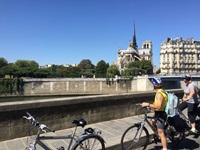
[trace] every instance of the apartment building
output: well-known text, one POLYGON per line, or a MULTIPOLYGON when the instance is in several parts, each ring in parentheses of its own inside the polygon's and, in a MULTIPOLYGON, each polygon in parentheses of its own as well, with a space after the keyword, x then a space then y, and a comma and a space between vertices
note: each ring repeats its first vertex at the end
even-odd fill
POLYGON ((188 73, 193 74, 200 73, 200 41, 195 41, 194 38, 191 38, 184 40, 180 37, 173 39, 172 38, 168 38, 161 44, 160 55, 160 67, 161 73, 168 74, 181 74, 188 73))

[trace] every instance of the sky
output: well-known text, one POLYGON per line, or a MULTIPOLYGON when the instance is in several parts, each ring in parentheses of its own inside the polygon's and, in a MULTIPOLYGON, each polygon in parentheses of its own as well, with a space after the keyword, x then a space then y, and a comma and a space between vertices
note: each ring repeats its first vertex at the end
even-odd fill
POLYGON ((148 40, 152 41, 153 47, 153 64, 159 67, 160 57, 160 47, 163 41, 169 37, 172 38, 181 37, 184 39, 193 38, 200 41, 200 0, 0 0, 0 56, 6 59, 9 63, 13 63, 19 60, 34 60, 41 66, 48 64, 54 64, 58 65, 67 64, 78 64, 84 59, 89 59, 95 65, 102 60, 110 64, 117 61, 118 49, 127 49, 128 43, 132 40, 134 32, 134 25, 135 23, 137 45, 141 49, 143 41, 148 40))

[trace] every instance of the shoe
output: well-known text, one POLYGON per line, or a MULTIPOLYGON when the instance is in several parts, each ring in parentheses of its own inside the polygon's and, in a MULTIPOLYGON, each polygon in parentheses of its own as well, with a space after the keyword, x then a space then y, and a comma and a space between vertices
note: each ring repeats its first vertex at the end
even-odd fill
POLYGON ((196 134, 198 133, 198 130, 197 130, 193 128, 189 131, 196 134))

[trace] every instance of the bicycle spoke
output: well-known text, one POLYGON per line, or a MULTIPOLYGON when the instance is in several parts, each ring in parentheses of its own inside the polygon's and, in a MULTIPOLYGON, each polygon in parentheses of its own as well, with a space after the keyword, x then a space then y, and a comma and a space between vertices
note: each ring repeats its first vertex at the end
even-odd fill
POLYGON ((132 150, 137 149, 137 150, 146 148, 146 147, 148 143, 149 134, 146 132, 149 132, 145 129, 147 128, 143 128, 142 130, 142 134, 140 130, 140 129, 141 128, 136 126, 132 126, 128 128, 124 133, 121 140, 121 144, 122 150, 132 150), (140 133, 141 134, 141 138, 140 135, 140 133))
POLYGON ((76 147, 75 146, 75 150, 100 150, 105 149, 105 147, 103 141, 102 141, 96 136, 92 136, 90 137, 91 136, 87 137, 78 143, 76 147))

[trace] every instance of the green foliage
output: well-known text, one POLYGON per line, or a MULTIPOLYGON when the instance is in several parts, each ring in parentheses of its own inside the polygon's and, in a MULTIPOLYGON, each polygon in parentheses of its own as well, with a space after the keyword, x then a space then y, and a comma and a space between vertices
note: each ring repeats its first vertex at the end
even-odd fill
POLYGON ((39 78, 47 78, 50 74, 50 73, 49 69, 45 68, 38 68, 34 73, 34 77, 39 78))
POLYGON ((0 68, 8 65, 8 61, 4 58, 0 57, 0 68))
POLYGON ((127 68, 129 69, 125 69, 125 76, 135 76, 139 75, 146 74, 146 70, 138 68, 127 68))
POLYGON ((79 63, 78 67, 80 70, 81 71, 77 72, 77 75, 80 75, 78 77, 84 76, 85 77, 93 77, 93 76, 95 72, 95 65, 93 65, 91 61, 88 59, 84 59, 79 63))
POLYGON ((118 67, 115 65, 110 65, 112 66, 108 67, 107 71, 106 76, 110 78, 111 77, 115 77, 117 74, 119 77, 120 73, 118 67))
POLYGON ((13 64, 16 66, 17 70, 15 72, 15 76, 18 77, 34 77, 34 72, 36 72, 39 66, 38 63, 34 62, 36 61, 22 60, 18 60, 13 64))
POLYGON ((80 72, 81 74, 80 68, 76 67, 67 67, 61 66, 57 68, 55 74, 56 77, 73 77, 71 78, 76 77, 80 77, 80 72))
POLYGON ((16 66, 13 64, 9 64, 0 68, 0 73, 1 77, 5 76, 6 75, 14 75, 16 70, 17 70, 16 66))
POLYGON ((83 59, 79 64, 78 66, 81 70, 86 69, 94 69, 95 67, 89 59, 83 59))
POLYGON ((153 72, 153 67, 150 61, 144 60, 140 60, 142 61, 136 61, 129 64, 128 67, 125 71, 125 75, 133 75, 148 74, 152 74, 153 72))
POLYGON ((96 77, 106 77, 107 69, 109 66, 109 64, 102 60, 97 64, 97 68, 95 68, 95 64, 94 66, 89 59, 85 59, 81 61, 78 67, 74 67, 70 66, 71 67, 65 67, 61 65, 54 65, 54 63, 51 67, 45 68, 39 68, 39 67, 38 63, 34 61, 24 60, 18 60, 14 63, 12 63, 8 64, 6 60, 4 58, 0 58, 0 78, 6 76, 4 75, 9 75, 14 77, 17 78, 25 77, 38 78, 77 78, 82 77, 82 75, 86 77, 92 77, 96 74, 96 77))
POLYGON ((106 73, 109 66, 110 65, 103 60, 102 60, 98 62, 96 68, 95 75, 97 78, 100 77, 106 77, 106 73))
POLYGON ((23 85, 23 80, 18 78, 12 78, 6 79, 8 78, 4 79, 6 78, 1 78, 0 81, 0 94, 12 94, 10 95, 15 94, 22 94, 23 92, 23 87, 22 89, 23 85))
POLYGON ((38 63, 34 61, 24 60, 17 60, 15 63, 16 66, 20 68, 28 68, 26 67, 30 68, 34 68, 37 69, 39 67, 38 63))

